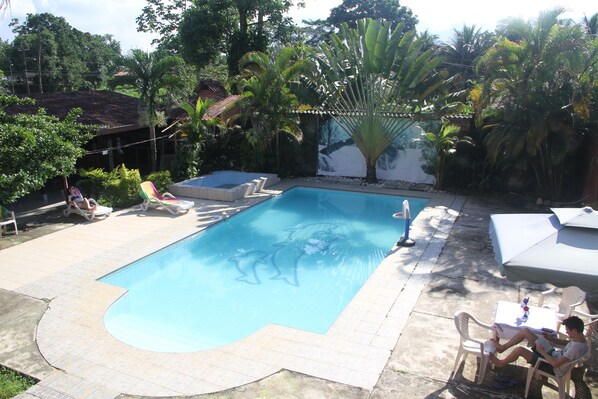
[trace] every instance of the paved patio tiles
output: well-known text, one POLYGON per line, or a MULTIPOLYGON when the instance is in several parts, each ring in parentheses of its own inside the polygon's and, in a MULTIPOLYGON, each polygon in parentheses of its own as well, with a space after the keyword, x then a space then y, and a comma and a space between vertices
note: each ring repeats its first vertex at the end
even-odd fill
MULTIPOLYGON (((518 301, 523 295, 535 296, 545 286, 511 283, 499 276, 487 233, 489 213, 527 212, 521 205, 483 198, 426 194, 432 199, 424 215, 413 224, 412 236, 417 244, 414 248, 393 250, 326 334, 322 335, 271 325, 245 340, 212 351, 172 355, 138 350, 113 339, 101 326, 102 313, 124 290, 94 281, 99 277, 208 225, 212 220, 203 213, 232 215, 260 198, 236 202, 233 207, 223 203, 196 201, 197 210, 176 218, 156 211, 145 214, 133 209, 118 212, 104 221, 82 224, 0 252, 0 359, 0 363, 42 380, 18 398, 131 398, 154 395, 214 399, 271 397, 276 398, 480 398, 522 397, 526 368, 522 363, 495 370, 489 369, 482 385, 472 384, 478 366, 471 356, 460 367, 454 379, 449 380, 459 339, 451 319, 456 310, 463 309, 488 322, 492 321, 493 307, 498 299, 518 301), (516 386, 506 389, 495 389, 497 374, 510 376, 519 382, 516 386), (90 246, 72 246, 73 237, 90 241, 90 246), (37 324, 37 342, 31 339, 37 324), (4 267, 9 263, 19 267, 4 267)), ((589 373, 576 391, 597 397, 596 357, 589 373)), ((534 382, 530 398, 557 398, 555 391, 534 382)), ((598 298, 590 296, 590 306, 595 314, 598 298)), ((286 180, 278 189, 290 188, 295 182, 286 180)), ((371 190, 371 187, 351 186, 357 190, 371 190)))

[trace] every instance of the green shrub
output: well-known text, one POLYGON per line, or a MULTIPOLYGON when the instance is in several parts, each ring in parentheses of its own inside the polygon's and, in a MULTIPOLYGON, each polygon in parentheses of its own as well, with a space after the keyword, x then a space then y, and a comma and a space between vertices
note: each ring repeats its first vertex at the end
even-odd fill
POLYGON ((160 171, 149 174, 145 178, 146 181, 151 181, 159 192, 163 192, 168 191, 169 187, 173 182, 170 171, 160 171))
POLYGON ((139 189, 141 182, 141 177, 138 169, 127 169, 125 165, 119 165, 111 174, 113 178, 107 188, 105 196, 107 201, 110 201, 112 206, 123 208, 132 206, 142 201, 139 196, 139 189))
POLYGON ((81 170, 80 175, 82 179, 76 184, 85 196, 92 197, 97 199, 102 197, 106 190, 113 182, 114 176, 102 169, 96 168, 98 169, 81 170))
POLYGON ((0 399, 6 399, 11 398, 26 390, 30 387, 35 384, 34 380, 9 369, 0 366, 0 399))
POLYGON ((101 205, 111 206, 121 208, 126 208, 141 202, 138 192, 141 181, 139 170, 135 169, 127 169, 125 165, 120 165, 113 171, 109 173, 99 169, 94 169, 86 171, 81 171, 82 180, 78 184, 80 188, 86 196, 93 196, 101 205))

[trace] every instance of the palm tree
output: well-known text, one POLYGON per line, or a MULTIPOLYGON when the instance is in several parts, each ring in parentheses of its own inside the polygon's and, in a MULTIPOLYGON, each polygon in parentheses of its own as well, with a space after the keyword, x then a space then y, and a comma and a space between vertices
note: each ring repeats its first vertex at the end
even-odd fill
POLYGON ((556 199, 561 193, 565 161, 572 155, 579 144, 582 134, 578 126, 589 118, 596 78, 596 44, 592 44, 580 26, 560 22, 559 17, 565 10, 559 8, 541 13, 537 21, 523 26, 518 21, 514 27, 504 26, 504 32, 510 32, 512 37, 521 37, 517 42, 503 37, 480 60, 478 67, 482 69, 486 77, 484 84, 472 93, 478 109, 478 122, 489 131, 485 140, 490 160, 495 163, 506 158, 512 165, 525 162, 533 172, 538 193, 556 199))
POLYGON ((466 136, 459 138, 460 129, 458 126, 444 123, 441 127, 438 133, 426 132, 423 138, 418 140, 419 145, 422 150, 422 157, 425 162, 425 172, 435 176, 435 188, 442 189, 444 185, 444 177, 447 159, 456 152, 456 148, 458 144, 467 144, 472 145, 474 144, 471 138, 466 136))
POLYGON ((165 118, 162 106, 166 103, 174 103, 182 94, 184 87, 184 83, 181 77, 181 73, 183 62, 181 58, 173 56, 166 56, 160 57, 156 52, 151 53, 136 49, 122 59, 122 65, 126 68, 127 74, 118 78, 113 84, 133 84, 137 89, 140 97, 140 120, 149 126, 151 151, 151 169, 155 172, 157 165, 156 126, 164 124, 165 118))
POLYGON ((200 154, 204 147, 206 141, 214 136, 217 128, 223 127, 219 118, 206 118, 207 112, 215 101, 210 99, 203 100, 198 98, 196 104, 183 103, 179 106, 186 112, 187 117, 179 127, 178 132, 187 139, 182 148, 177 160, 180 165, 182 176, 179 177, 188 178, 198 176, 201 163, 200 154))
POLYGON ((236 77, 242 97, 238 102, 243 118, 250 121, 251 125, 248 138, 256 151, 256 155, 261 154, 274 138, 277 167, 280 171, 279 138, 281 132, 299 141, 302 139, 302 133, 299 127, 299 120, 297 115, 292 115, 291 111, 298 108, 299 102, 296 96, 291 89, 291 85, 299 80, 303 76, 311 71, 311 64, 306 60, 297 59, 297 51, 293 48, 287 47, 282 49, 272 58, 267 54, 260 52, 249 52, 242 57, 239 63, 240 75, 236 77))
POLYGON ((376 182, 376 162, 391 143, 416 122, 415 116, 430 110, 429 101, 440 93, 447 85, 447 73, 437 69, 442 62, 424 37, 417 38, 415 31, 405 33, 401 24, 392 30, 390 23, 365 18, 357 22, 357 29, 352 29, 346 24, 340 25, 339 33, 331 36, 331 44, 321 44, 319 51, 319 72, 314 78, 314 83, 323 97, 324 106, 347 132, 366 159, 366 182, 376 182))
POLYGON ((595 37, 598 36, 598 13, 594 13, 589 19, 585 16, 584 15, 583 24, 588 34, 589 34, 595 37))
POLYGON ((447 45, 443 46, 443 55, 450 74, 453 75, 460 74, 464 82, 470 81, 476 77, 475 70, 475 66, 478 58, 486 52, 495 42, 493 35, 486 31, 481 32, 481 28, 476 29, 475 25, 470 26, 464 25, 461 30, 454 29, 452 40, 447 45))

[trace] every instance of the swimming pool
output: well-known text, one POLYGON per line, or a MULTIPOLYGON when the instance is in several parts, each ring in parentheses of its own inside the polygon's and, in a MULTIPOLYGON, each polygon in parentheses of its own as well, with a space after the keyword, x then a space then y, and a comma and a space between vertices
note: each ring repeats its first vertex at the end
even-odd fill
MULTIPOLYGON (((206 350, 240 340, 268 324, 272 323, 322 334, 327 330, 376 268, 402 233, 403 224, 392 218, 392 214, 401 209, 403 197, 308 188, 294 188, 279 196, 247 210, 208 229, 100 279, 104 282, 127 288, 128 292, 110 307, 104 318, 105 327, 115 337, 135 347, 162 352, 185 352, 206 350)), ((409 198, 413 219, 423 208, 428 200, 409 198)))

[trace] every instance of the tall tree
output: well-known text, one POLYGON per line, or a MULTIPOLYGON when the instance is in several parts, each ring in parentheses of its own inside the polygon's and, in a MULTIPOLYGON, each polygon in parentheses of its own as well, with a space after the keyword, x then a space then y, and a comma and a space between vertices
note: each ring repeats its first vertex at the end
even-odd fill
POLYGON ((178 27, 178 39, 181 44, 181 52, 186 61, 194 64, 199 68, 203 68, 211 64, 222 54, 228 53, 232 36, 235 30, 230 28, 238 25, 238 14, 235 12, 227 1, 210 3, 204 2, 192 7, 184 13, 178 27))
POLYGON ((230 76, 236 75, 239 59, 248 51, 266 51, 267 46, 273 41, 287 42, 293 24, 291 19, 284 16, 293 4, 292 0, 195 0, 191 2, 180 0, 147 0, 149 4, 144 8, 141 16, 137 19, 138 30, 161 33, 160 45, 165 46, 170 50, 182 51, 186 59, 201 67, 207 64, 224 51, 227 55, 230 76), (176 44, 171 47, 169 43, 176 44))
POLYGON ((519 39, 515 41, 503 37, 481 58, 478 66, 486 77, 484 83, 471 94, 478 107, 478 123, 489 131, 486 140, 489 156, 492 163, 507 159, 510 165, 524 164, 531 171, 535 182, 534 187, 539 195, 555 199, 561 198, 565 168, 580 143, 584 122, 592 117, 591 111, 594 101, 597 67, 598 44, 591 39, 580 25, 574 25, 558 19, 565 9, 557 8, 540 13, 539 18, 522 25, 520 21, 515 21, 513 26, 506 24, 502 30, 510 37, 519 39))
POLYGON ((183 61, 180 57, 172 56, 162 56, 155 52, 150 53, 134 48, 121 62, 127 73, 120 76, 112 83, 113 85, 124 84, 130 84, 135 86, 139 92, 140 104, 140 120, 148 125, 150 131, 151 163, 152 172, 157 169, 156 126, 164 124, 165 118, 164 109, 165 105, 175 103, 184 93, 185 83, 182 77, 183 61))
POLYGON ((495 39, 492 33, 486 31, 482 31, 481 28, 476 29, 476 25, 468 26, 464 24, 460 30, 454 29, 452 37, 448 44, 442 47, 443 56, 450 74, 454 75, 458 74, 462 76, 462 81, 466 83, 473 80, 477 79, 475 68, 478 58, 482 55, 495 43, 495 39))
POLYGON ((376 19, 390 22, 393 29, 399 24, 403 24, 403 29, 406 31, 415 30, 418 20, 410 8, 400 5, 400 0, 343 0, 342 4, 330 10, 330 15, 326 20, 327 24, 337 26, 342 23, 346 23, 353 28, 357 28, 357 21, 366 18, 376 19))
POLYGON ((431 99, 439 95, 447 83, 447 72, 439 69, 442 62, 432 48, 424 49, 427 45, 425 39, 417 37, 415 30, 405 33, 402 24, 392 30, 390 21, 359 20, 357 29, 353 29, 343 22, 338 34, 334 34, 330 45, 324 44, 320 45, 319 73, 315 75, 315 86, 319 87, 324 101, 324 106, 348 133, 362 153, 366 161, 366 181, 376 182, 376 163, 387 147, 416 121, 412 116, 424 112, 431 99))
POLYGON ((589 19, 588 17, 584 16, 582 23, 586 30, 588 34, 589 34, 595 37, 598 36, 598 13, 594 13, 589 19))
POLYGON ((183 15, 187 8, 192 5, 192 0, 147 0, 147 5, 143 7, 142 12, 136 19, 137 27, 138 32, 158 33, 157 38, 153 40, 152 44, 159 44, 162 49, 180 51, 180 43, 178 39, 178 28, 183 18, 183 15))
POLYGON ((79 124, 76 120, 82 111, 76 109, 71 111, 63 121, 42 112, 34 114, 9 114, 4 109, 8 107, 18 105, 33 105, 33 99, 22 99, 12 96, 0 96, 0 203, 6 204, 14 202, 19 198, 35 190, 41 189, 48 180, 61 175, 66 175, 74 173, 76 160, 86 154, 83 145, 91 139, 97 127, 79 124))
POLYGON ((85 88, 96 88, 105 84, 109 71, 113 70, 116 61, 120 56, 120 45, 109 35, 94 35, 80 31, 71 27, 64 18, 47 13, 41 14, 28 14, 26 19, 22 24, 15 20, 11 22, 15 35, 11 57, 11 61, 21 74, 35 75, 35 79, 32 83, 36 92, 51 91, 64 91, 77 90, 85 88))
POLYGON ((393 29, 401 23, 405 32, 415 29, 418 22, 417 18, 409 7, 401 6, 399 0, 344 0, 341 4, 331 9, 329 17, 325 19, 306 21, 308 28, 304 28, 304 32, 308 38, 307 43, 311 45, 317 45, 326 41, 329 36, 338 29, 339 24, 345 23, 352 28, 356 28, 358 20, 368 18, 390 22, 393 29))
POLYGON ((312 64, 306 60, 298 59, 296 50, 290 46, 282 49, 272 58, 267 54, 259 52, 247 53, 241 60, 239 64, 240 73, 239 88, 243 96, 238 103, 244 118, 250 121, 251 127, 248 138, 253 145, 257 154, 263 154, 269 144, 274 139, 277 169, 280 170, 279 142, 280 132, 299 141, 302 137, 298 116, 290 114, 292 110, 297 109, 299 102, 296 96, 291 89, 291 84, 299 82, 300 77, 310 73, 312 69, 312 64))

